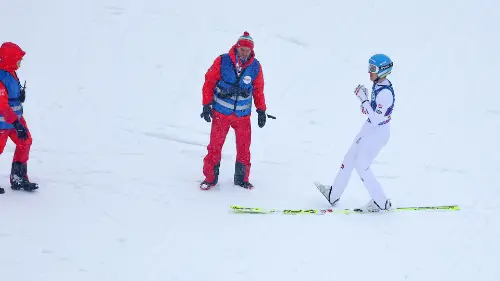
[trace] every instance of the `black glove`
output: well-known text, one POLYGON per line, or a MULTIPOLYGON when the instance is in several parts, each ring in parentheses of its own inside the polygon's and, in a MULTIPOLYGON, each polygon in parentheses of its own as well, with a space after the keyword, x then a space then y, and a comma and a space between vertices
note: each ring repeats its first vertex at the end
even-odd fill
POLYGON ((17 135, 19 139, 26 140, 28 137, 28 133, 27 129, 23 126, 19 120, 18 119, 12 123, 16 131, 17 135))
POLYGON ((207 123, 208 122, 211 122, 211 118, 213 118, 213 113, 210 105, 204 105, 203 107, 203 111, 200 116, 200 117, 205 119, 207 123))
POLYGON ((266 115, 265 111, 261 110, 256 110, 258 114, 258 126, 261 128, 265 126, 266 120, 266 115))

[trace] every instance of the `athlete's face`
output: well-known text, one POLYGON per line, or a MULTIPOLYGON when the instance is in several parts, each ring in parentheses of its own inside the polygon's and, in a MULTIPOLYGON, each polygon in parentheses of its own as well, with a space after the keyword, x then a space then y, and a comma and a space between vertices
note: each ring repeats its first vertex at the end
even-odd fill
POLYGON ((248 59, 251 54, 251 49, 247 47, 238 47, 238 55, 240 59, 244 60, 248 59))
POLYGON ((378 77, 378 74, 376 73, 369 73, 370 75, 370 79, 373 83, 378 77))

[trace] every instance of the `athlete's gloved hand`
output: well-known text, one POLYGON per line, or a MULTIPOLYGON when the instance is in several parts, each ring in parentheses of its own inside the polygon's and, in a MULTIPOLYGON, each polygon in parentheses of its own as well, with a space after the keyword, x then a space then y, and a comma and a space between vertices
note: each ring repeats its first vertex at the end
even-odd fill
POLYGON ((258 114, 258 126, 261 128, 265 126, 266 120, 266 112, 262 110, 256 110, 258 114))
POLYGON ((357 97, 359 98, 361 103, 368 100, 368 91, 364 85, 358 85, 354 92, 357 97))
POLYGON ((211 122, 211 118, 213 118, 213 114, 211 106, 207 104, 203 106, 203 110, 200 116, 200 117, 205 119, 207 123, 208 122, 211 122))
POLYGON ((27 130, 19 120, 18 118, 17 120, 12 123, 16 131, 18 138, 24 141, 25 140, 28 138, 28 134, 27 130))

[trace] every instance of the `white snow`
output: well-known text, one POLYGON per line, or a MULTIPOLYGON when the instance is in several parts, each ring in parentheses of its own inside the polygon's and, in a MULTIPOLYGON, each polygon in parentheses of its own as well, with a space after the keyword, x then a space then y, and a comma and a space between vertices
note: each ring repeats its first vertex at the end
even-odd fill
MULTIPOLYGON (((14 147, 10 140, 0 160, 0 184, 7 192, 0 196, 0 280, 8 281, 112 281, 216 281, 275 281, 380 280, 385 281, 500 280, 500 190, 498 176, 500 169, 500 111, 498 87, 500 2, 492 0, 466 1, 289 1, 214 1, 14 0, 0 2, 0 41, 14 41, 27 51, 19 76, 28 83, 25 116, 34 139, 29 166, 29 177, 41 186, 34 194, 10 190, 8 180, 14 147), (229 213, 229 204, 274 208, 326 208, 330 206, 313 185, 314 180, 331 183, 345 153, 364 120, 352 91, 360 82, 368 86, 367 59, 376 52, 386 53, 395 61, 391 77, 396 93, 391 139, 372 167, 395 206, 459 204, 460 212, 415 212, 349 216, 282 216, 237 215, 229 213), (224 147, 219 188, 205 192, 198 188, 211 125, 200 118, 201 92, 205 72, 217 56, 227 51, 244 31, 249 31, 255 42, 255 50, 264 70, 268 112, 278 117, 260 129, 253 113, 252 166, 251 180, 256 187, 252 192, 232 186, 235 154, 234 133, 230 131, 224 147)), ((365 204, 369 198, 355 171, 339 207, 352 208, 365 204)))

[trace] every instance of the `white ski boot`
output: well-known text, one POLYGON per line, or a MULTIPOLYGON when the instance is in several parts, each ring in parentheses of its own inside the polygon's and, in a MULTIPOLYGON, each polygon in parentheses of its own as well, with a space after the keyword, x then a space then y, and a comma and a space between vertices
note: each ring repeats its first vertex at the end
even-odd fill
POLYGON ((325 197, 332 206, 334 206, 339 200, 338 198, 336 199, 332 202, 330 198, 330 196, 332 188, 330 185, 325 185, 318 182, 314 182, 314 183, 317 188, 325 197))
POLYGON ((391 209, 392 205, 390 199, 387 199, 385 203, 384 208, 381 208, 374 200, 370 200, 366 205, 361 208, 358 208, 354 209, 354 211, 359 212, 372 212, 387 211, 391 209))

